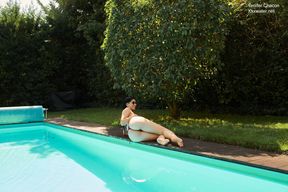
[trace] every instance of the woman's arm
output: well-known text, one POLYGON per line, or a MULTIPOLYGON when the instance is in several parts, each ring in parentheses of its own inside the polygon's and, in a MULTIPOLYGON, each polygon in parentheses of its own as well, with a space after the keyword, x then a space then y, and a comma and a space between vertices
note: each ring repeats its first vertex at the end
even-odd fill
POLYGON ((123 110, 122 113, 120 123, 121 126, 126 126, 129 122, 132 117, 135 116, 134 113, 129 109, 127 108, 123 110))

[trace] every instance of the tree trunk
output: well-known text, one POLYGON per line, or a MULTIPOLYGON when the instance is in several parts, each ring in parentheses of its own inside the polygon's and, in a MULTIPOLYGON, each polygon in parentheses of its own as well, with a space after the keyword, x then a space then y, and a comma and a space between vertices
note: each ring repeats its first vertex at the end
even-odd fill
POLYGON ((170 114, 170 116, 174 119, 179 120, 180 118, 181 111, 179 107, 176 102, 172 101, 174 102, 168 103, 168 107, 170 114))

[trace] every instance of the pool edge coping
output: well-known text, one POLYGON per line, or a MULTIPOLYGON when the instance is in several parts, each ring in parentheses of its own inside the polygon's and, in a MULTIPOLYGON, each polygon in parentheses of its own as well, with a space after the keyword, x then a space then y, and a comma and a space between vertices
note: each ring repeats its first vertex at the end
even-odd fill
MULTIPOLYGON (((145 145, 168 150, 193 155, 219 160, 231 163, 234 163, 252 167, 257 168, 263 169, 265 170, 272 171, 284 174, 288 174, 288 171, 281 169, 271 167, 263 165, 256 164, 248 162, 232 159, 225 158, 223 157, 219 157, 211 155, 199 153, 200 152, 195 152, 187 150, 174 148, 164 146, 156 145, 158 144, 153 144, 142 142, 136 142, 139 144, 145 145)), ((130 140, 124 138, 111 135, 108 135, 95 132, 91 131, 63 125, 51 122, 46 122, 46 121, 42 123, 45 124, 51 124, 59 126, 61 126, 72 129, 85 132, 103 136, 114 138, 118 139, 123 140, 134 143, 135 142, 129 141, 130 140)))

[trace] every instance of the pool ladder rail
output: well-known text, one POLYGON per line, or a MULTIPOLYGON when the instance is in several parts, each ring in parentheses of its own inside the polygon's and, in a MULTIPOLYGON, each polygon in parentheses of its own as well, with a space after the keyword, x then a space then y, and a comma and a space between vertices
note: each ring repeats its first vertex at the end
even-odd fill
POLYGON ((44 116, 45 119, 49 118, 48 117, 48 108, 43 108, 44 116))

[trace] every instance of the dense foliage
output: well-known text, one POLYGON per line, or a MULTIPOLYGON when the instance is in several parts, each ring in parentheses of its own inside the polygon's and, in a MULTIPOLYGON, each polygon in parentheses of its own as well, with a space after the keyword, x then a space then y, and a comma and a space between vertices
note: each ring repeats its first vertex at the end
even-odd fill
MULTIPOLYGON (((225 67, 219 77, 218 82, 222 82, 221 88, 217 91, 220 93, 220 102, 242 107, 246 108, 246 112, 256 112, 282 114, 288 109, 288 26, 288 2, 285 0, 264 0, 266 4, 277 4, 281 7, 275 9, 275 13, 262 15, 252 14, 247 13, 247 6, 239 5, 235 5, 234 21, 231 24, 231 31, 227 38, 226 48, 223 54, 223 60, 225 67)), ((254 0, 246 3, 258 3, 254 0)))
POLYGON ((225 23, 228 13, 228 8, 223 2, 211 0, 205 1, 188 0, 170 1, 165 0, 155 1, 122 0, 124 1, 110 0, 106 3, 107 20, 106 37, 104 41, 103 47, 105 51, 105 58, 108 66, 115 80, 115 86, 123 89, 128 93, 142 97, 155 98, 165 101, 168 105, 173 117, 179 117, 178 105, 183 101, 198 82, 200 78, 208 78, 215 74, 220 67, 219 54, 223 48, 226 29, 225 23))
POLYGON ((17 104, 21 104, 25 105, 32 104, 41 103, 47 99, 46 96, 53 87, 49 82, 48 78, 53 68, 48 62, 42 62, 49 58, 44 40, 47 38, 47 33, 44 29, 44 22, 40 17, 35 15, 33 11, 25 14, 20 12, 20 7, 16 4, 10 4, 0 10, 0 88, 0 104, 5 106, 17 104))
POLYGON ((288 78, 287 74, 288 70, 288 12, 287 8, 288 4, 287 0, 277 0, 279 1, 268 0, 262 1, 269 5, 276 5, 278 8, 267 8, 267 10, 275 9, 275 13, 258 14, 256 13, 249 13, 249 9, 262 10, 266 8, 249 8, 249 4, 261 4, 261 2, 252 0, 245 1, 236 1, 232 4, 233 12, 229 25, 229 33, 226 38, 225 49, 222 54, 221 59, 225 65, 215 78, 208 80, 203 80, 195 92, 197 102, 205 105, 210 109, 216 107, 218 111, 228 107, 233 109, 236 112, 258 114, 288 114, 288 78))
POLYGON ((103 40, 104 22, 105 18, 104 13, 104 1, 86 1, 77 0, 73 1, 57 0, 48 7, 42 7, 46 14, 38 15, 31 9, 25 12, 20 12, 20 7, 17 3, 11 2, 1 9, 0 16, 0 79, 1 83, 0 102, 1 106, 38 104, 49 105, 49 96, 51 93, 67 91, 74 91, 78 93, 80 102, 92 102, 109 104, 119 102, 116 97, 117 92, 112 89, 113 82, 111 80, 110 73, 103 63, 103 54, 100 48, 103 40))
POLYGON ((116 103, 120 106, 124 93, 137 96, 141 100, 153 101, 153 106, 170 106, 175 116, 179 115, 178 108, 180 104, 187 109, 206 109, 215 112, 226 110, 246 113, 288 115, 288 31, 288 2, 284 0, 205 0, 201 1, 191 0, 158 0, 107 0, 53 0, 49 6, 43 8, 44 14, 38 15, 32 8, 21 12, 18 4, 13 2, 0 8, 0 106, 41 104, 48 105, 49 94, 62 91, 78 91, 82 97, 81 103, 89 101, 104 105, 116 103), (279 4, 274 13, 249 13, 249 4, 264 3, 269 4, 279 4), (105 24, 105 10, 108 14, 105 24), (103 44, 105 28, 106 39, 103 44), (106 57, 106 66, 104 60, 104 53, 106 57), (104 52, 100 48, 102 44, 104 52))
POLYGON ((109 72, 103 64, 103 57, 100 49, 100 45, 103 39, 104 23, 105 18, 103 13, 104 1, 70 0, 57 0, 58 6, 52 5, 46 13, 46 21, 50 27, 49 32, 49 45, 55 49, 51 51, 51 57, 57 61, 57 70, 54 71, 53 78, 58 90, 63 91, 71 90, 78 91, 85 101, 90 98, 96 101, 102 100, 108 97, 114 90, 108 88, 112 86, 112 84, 109 72))

